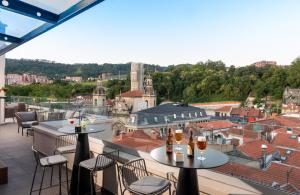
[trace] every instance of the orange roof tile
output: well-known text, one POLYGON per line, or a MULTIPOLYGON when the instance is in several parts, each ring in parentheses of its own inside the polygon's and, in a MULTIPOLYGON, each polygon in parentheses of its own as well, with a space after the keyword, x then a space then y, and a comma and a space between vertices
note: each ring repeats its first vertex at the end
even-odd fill
POLYGON ((222 107, 218 109, 215 110, 215 112, 220 112, 225 113, 223 112, 229 113, 230 113, 230 112, 232 108, 231 106, 225 106, 223 107, 222 107))
POLYGON ((264 140, 256 140, 252 141, 246 142, 239 146, 238 145, 238 150, 244 154, 245 155, 255 160, 261 158, 262 154, 261 145, 264 144, 268 147, 266 151, 267 154, 273 154, 276 150, 276 148, 274 147, 266 141, 264 140))
POLYGON ((292 168, 286 165, 278 163, 273 162, 267 170, 264 170, 258 169, 244 165, 235 163, 229 163, 223 166, 213 169, 216 171, 235 176, 247 178, 255 181, 261 183, 271 186, 273 182, 276 182, 280 184, 278 185, 282 185, 286 184, 286 179, 287 171, 290 171, 289 183, 296 187, 296 189, 294 189, 288 188, 293 192, 297 192, 300 188, 300 184, 299 180, 300 176, 300 169, 296 168, 292 168))
POLYGON ((121 94, 122 97, 134 97, 132 98, 137 97, 142 97, 144 93, 142 90, 136 90, 132 91, 128 91, 121 94))
POLYGON ((285 147, 293 149, 297 149, 300 150, 300 143, 298 142, 298 138, 297 136, 299 135, 284 133, 277 133, 277 134, 272 141, 272 145, 273 144, 277 146, 285 147), (297 137, 296 138, 292 138, 293 135, 297 137))
POLYGON ((231 127, 238 126, 238 124, 230 122, 231 121, 225 120, 219 120, 217 121, 213 121, 197 123, 192 123, 192 125, 196 125, 198 127, 203 128, 207 130, 222 129, 230 128, 231 127))

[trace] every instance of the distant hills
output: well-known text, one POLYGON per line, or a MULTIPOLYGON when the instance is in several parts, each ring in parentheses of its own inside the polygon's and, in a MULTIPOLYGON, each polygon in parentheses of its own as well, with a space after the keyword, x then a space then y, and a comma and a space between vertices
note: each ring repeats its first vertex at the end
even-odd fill
MULTIPOLYGON (((28 73, 40 75, 44 75, 51 79, 56 79, 63 78, 66 76, 82 76, 83 78, 94 77, 98 77, 102 73, 111 73, 114 75, 118 75, 119 73, 122 75, 130 73, 130 63, 120 64, 108 64, 110 63, 100 64, 93 63, 87 64, 67 64, 59 63, 51 61, 43 60, 18 59, 17 59, 6 59, 6 68, 5 73, 16 73, 20 74, 24 73, 28 73)), ((155 70, 160 71, 164 71, 168 68, 157 65, 145 64, 145 70, 150 72, 154 72, 155 70)))

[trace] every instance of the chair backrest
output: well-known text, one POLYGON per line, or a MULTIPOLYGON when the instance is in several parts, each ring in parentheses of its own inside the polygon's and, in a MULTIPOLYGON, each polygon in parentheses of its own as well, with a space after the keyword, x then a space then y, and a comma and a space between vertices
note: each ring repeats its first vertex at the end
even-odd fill
POLYGON ((37 118, 37 114, 34 110, 33 112, 18 112, 16 113, 16 117, 20 119, 22 123, 23 122, 31 121, 35 121, 39 120, 37 118))
POLYGON ((139 180, 146 176, 150 175, 149 174, 146 168, 145 160, 141 158, 133 160, 132 160, 124 164, 121 169, 122 177, 123 184, 126 189, 128 189, 130 185, 134 182, 139 180))
POLYGON ((5 109, 5 118, 10 118, 15 117, 15 113, 17 109, 15 108, 17 107, 10 106, 6 106, 5 109))
POLYGON ((96 159, 95 168, 94 166, 94 171, 97 171, 105 169, 108 164, 108 166, 112 165, 109 163, 112 161, 115 163, 119 158, 119 152, 118 150, 114 150, 110 152, 103 152, 102 154, 98 154, 96 159))
POLYGON ((40 152, 33 147, 35 146, 32 146, 32 149, 36 163, 40 165, 40 152))

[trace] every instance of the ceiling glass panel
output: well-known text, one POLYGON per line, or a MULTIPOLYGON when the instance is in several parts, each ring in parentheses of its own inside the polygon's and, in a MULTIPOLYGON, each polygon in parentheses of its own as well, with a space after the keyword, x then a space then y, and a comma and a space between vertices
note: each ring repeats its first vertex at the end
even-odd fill
POLYGON ((82 0, 20 0, 26 3, 30 4, 43 9, 51 12, 57 14, 59 14, 65 11, 71 7, 72 6, 76 4, 82 0))
POLYGON ((20 38, 35 29, 44 24, 45 24, 45 22, 38 20, 22 15, 12 12, 0 8, 0 31, 5 34, 20 38))
POLYGON ((12 43, 3 42, 5 41, 0 41, 0 50, 10 45, 12 43))

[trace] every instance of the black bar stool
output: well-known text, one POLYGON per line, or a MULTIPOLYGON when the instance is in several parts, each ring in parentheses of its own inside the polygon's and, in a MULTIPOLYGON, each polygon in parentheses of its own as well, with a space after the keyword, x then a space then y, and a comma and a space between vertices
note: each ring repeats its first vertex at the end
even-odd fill
MULTIPOLYGON (((53 168, 54 166, 58 166, 59 168, 59 193, 60 195, 62 194, 61 187, 61 168, 64 164, 66 167, 66 178, 68 178, 68 172, 67 164, 68 162, 66 158, 64 156, 60 155, 56 155, 40 158, 40 152, 38 151, 32 146, 32 151, 33 151, 36 162, 36 165, 34 174, 31 187, 30 194, 31 195, 33 190, 33 187, 37 170, 38 166, 42 167, 43 169, 43 170, 42 178, 39 190, 39 195, 41 194, 41 193, 43 182, 45 171, 47 167, 53 168)), ((67 190, 69 193, 69 190, 68 179, 67 180, 67 190)), ((52 175, 51 176, 52 178, 52 175)))
MULTIPOLYGON (((93 158, 80 162, 78 172, 78 184, 80 180, 80 172, 81 168, 84 168, 90 171, 91 190, 91 194, 97 193, 95 191, 94 193, 95 186, 93 176, 95 175, 97 171, 101 171, 109 167, 116 165, 117 167, 118 175, 118 179, 120 183, 119 173, 119 169, 116 158, 119 158, 119 153, 118 149, 107 153, 105 152, 96 156, 98 157, 93 158)), ((79 193, 79 188, 78 191, 79 193)))

